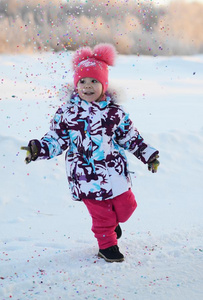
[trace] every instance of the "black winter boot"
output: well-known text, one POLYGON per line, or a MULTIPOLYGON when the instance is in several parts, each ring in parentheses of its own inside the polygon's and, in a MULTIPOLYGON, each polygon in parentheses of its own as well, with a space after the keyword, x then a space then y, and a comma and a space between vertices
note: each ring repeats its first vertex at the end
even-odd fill
POLYGON ((116 228, 115 227, 115 231, 117 235, 117 239, 119 239, 122 235, 122 230, 119 224, 118 224, 116 228))
POLYGON ((117 245, 115 245, 108 248, 104 249, 99 249, 98 256, 105 259, 105 261, 110 262, 122 262, 124 259, 124 257, 122 253, 120 253, 119 248, 117 245))

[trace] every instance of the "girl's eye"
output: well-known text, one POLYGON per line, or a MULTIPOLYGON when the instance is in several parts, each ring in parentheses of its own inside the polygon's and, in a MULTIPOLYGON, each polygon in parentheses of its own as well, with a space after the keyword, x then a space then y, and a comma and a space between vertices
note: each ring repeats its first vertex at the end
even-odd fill
POLYGON ((93 79, 95 80, 92 80, 93 83, 97 83, 97 80, 93 79))
POLYGON ((85 82, 85 80, 81 79, 80 82, 82 84, 86 83, 85 82))

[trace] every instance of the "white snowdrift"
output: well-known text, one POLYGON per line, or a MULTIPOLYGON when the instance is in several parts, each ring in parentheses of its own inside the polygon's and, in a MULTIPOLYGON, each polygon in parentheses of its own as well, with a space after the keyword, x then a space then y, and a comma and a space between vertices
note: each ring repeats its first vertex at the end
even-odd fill
POLYGON ((57 93, 65 83, 72 82, 70 54, 63 53, 34 56, 0 56, 0 120, 0 155, 1 159, 0 188, 0 299, 64 299, 92 299, 185 300, 199 300, 203 298, 202 282, 203 220, 202 216, 203 202, 203 123, 202 119, 203 105, 202 89, 203 83, 203 56, 187 57, 150 57, 120 56, 116 68, 112 68, 110 78, 124 88, 127 98, 124 104, 136 126, 140 130, 146 141, 159 149, 161 165, 157 174, 148 173, 146 166, 129 154, 130 171, 136 172, 132 175, 133 189, 139 206, 129 221, 121 225, 124 233, 118 245, 125 256, 125 262, 109 264, 97 257, 97 244, 91 231, 91 220, 87 211, 83 204, 71 200, 67 184, 64 163, 64 155, 52 160, 33 163, 25 166, 24 161, 25 152, 19 150, 21 145, 26 145, 30 138, 40 138, 49 130, 49 122, 60 103, 57 93))

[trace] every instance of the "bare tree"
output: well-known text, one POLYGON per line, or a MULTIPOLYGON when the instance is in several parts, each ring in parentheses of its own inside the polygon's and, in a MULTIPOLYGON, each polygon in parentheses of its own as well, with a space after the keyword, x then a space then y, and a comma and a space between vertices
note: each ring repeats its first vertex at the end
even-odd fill
POLYGON ((57 0, 29 0, 25 1, 13 0, 0 0, 0 52, 39 51, 60 51, 63 49, 72 50, 85 45, 93 46, 100 42, 112 42, 120 53, 128 54, 166 55, 179 54, 189 54, 203 52, 203 37, 201 29, 203 26, 203 5, 199 3, 185 3, 183 0, 174 2, 167 7, 154 5, 148 1, 116 0, 102 1, 89 1, 85 2, 75 1, 64 2, 57 0))

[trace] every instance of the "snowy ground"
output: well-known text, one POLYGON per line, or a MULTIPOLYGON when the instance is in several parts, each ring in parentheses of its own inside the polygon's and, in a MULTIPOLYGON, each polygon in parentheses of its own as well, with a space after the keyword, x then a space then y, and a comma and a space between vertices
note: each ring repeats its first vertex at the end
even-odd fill
POLYGON ((24 161, 25 152, 20 151, 20 145, 26 145, 31 138, 39 138, 48 131, 50 119, 60 104, 58 94, 62 84, 72 81, 70 66, 71 54, 60 53, 56 54, 49 53, 45 55, 27 56, 0 56, 0 121, 0 256, 0 299, 44 299, 72 299, 169 300, 203 300, 203 237, 202 233, 203 225, 202 211, 203 207, 203 56, 185 57, 151 57, 119 56, 116 68, 111 70, 110 80, 115 81, 125 89, 127 99, 124 104, 136 126, 140 130, 146 141, 159 149, 161 165, 157 174, 150 173, 140 161, 129 155, 130 169, 135 172, 132 178, 134 191, 138 204, 137 210, 128 222, 122 225, 123 233, 119 246, 125 257, 124 263, 108 263, 97 257, 97 244, 91 231, 91 220, 83 204, 71 201, 65 174, 64 155, 52 160, 33 163, 25 166, 24 161))

